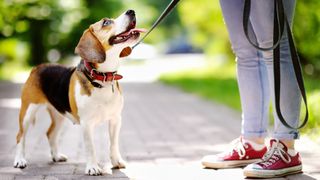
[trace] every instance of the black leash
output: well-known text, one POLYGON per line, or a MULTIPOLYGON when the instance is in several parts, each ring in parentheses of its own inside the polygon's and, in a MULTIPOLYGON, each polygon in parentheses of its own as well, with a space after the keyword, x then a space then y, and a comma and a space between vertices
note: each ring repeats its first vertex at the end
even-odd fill
POLYGON ((166 8, 155 22, 152 26, 142 38, 131 48, 133 49, 143 41, 146 37, 165 17, 172 11, 179 1, 180 0, 172 0, 166 8))
MULTIPOLYGON (((250 38, 248 32, 248 24, 250 15, 251 7, 251 0, 247 1, 248 0, 245 0, 243 15, 243 27, 245 35, 251 45, 255 47, 255 48, 259 50, 264 51, 274 50, 279 44, 281 40, 281 38, 283 34, 283 29, 279 28, 274 29, 274 31, 278 31, 277 39, 276 40, 274 36, 275 43, 273 43, 273 46, 269 47, 261 47, 253 42, 250 38)), ((283 27, 283 24, 279 24, 284 22, 279 20, 281 19, 282 21, 284 11, 280 9, 283 9, 284 8, 279 6, 275 3, 274 10, 274 25, 276 25, 278 27, 283 27), (282 15, 280 18, 279 15, 282 15)))
POLYGON ((248 24, 250 13, 251 0, 245 0, 243 18, 243 24, 244 32, 249 42, 256 48, 263 51, 273 50, 274 87, 275 95, 275 106, 276 112, 282 124, 288 128, 297 130, 305 126, 308 120, 308 111, 306 94, 304 84, 301 68, 301 64, 299 58, 294 42, 290 26, 284 9, 282 0, 274 0, 274 17, 273 42, 273 46, 264 48, 258 46, 257 44, 253 43, 249 36, 248 29, 248 24), (280 92, 281 84, 280 86, 281 80, 280 82, 281 77, 280 62, 280 43, 285 27, 286 27, 290 50, 295 75, 300 92, 305 105, 305 117, 302 123, 298 127, 294 127, 288 124, 284 118, 281 111, 280 104, 280 92))

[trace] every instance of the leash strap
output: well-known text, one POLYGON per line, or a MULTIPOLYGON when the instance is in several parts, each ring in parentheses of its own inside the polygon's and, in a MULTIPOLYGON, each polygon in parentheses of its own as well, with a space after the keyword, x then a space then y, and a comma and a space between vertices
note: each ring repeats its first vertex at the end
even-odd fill
MULTIPOLYGON (((245 35, 251 45, 255 47, 257 49, 262 51, 266 51, 273 50, 280 44, 281 38, 283 34, 283 29, 279 28, 273 30, 279 31, 278 32, 277 39, 274 38, 275 42, 271 47, 261 47, 253 42, 249 36, 248 30, 249 24, 248 26, 251 9, 251 0, 245 0, 243 15, 243 27, 245 35)), ((278 23, 273 25, 277 25, 277 27, 283 27, 283 24, 279 24, 282 23, 284 22, 279 20, 282 18, 277 15, 283 15, 284 11, 282 11, 283 7, 278 6, 278 5, 275 1, 274 12, 274 23, 278 23)))
POLYGON ((170 3, 158 18, 152 26, 142 38, 131 48, 133 49, 142 42, 157 25, 172 11, 179 1, 180 0, 172 0, 170 3))
POLYGON ((251 0, 245 0, 243 18, 243 26, 245 34, 249 42, 256 48, 263 51, 273 50, 274 87, 275 95, 275 106, 276 112, 282 124, 288 128, 296 130, 300 129, 305 126, 308 120, 308 115, 309 115, 308 111, 306 94, 304 84, 302 73, 301 66, 299 58, 294 42, 292 34, 288 20, 284 10, 283 4, 282 0, 274 0, 274 19, 273 42, 273 46, 265 48, 259 47, 257 44, 253 43, 248 34, 248 25, 250 13, 251 0), (303 100, 305 105, 305 117, 302 123, 296 127, 289 125, 283 116, 281 111, 280 104, 281 73, 280 62, 280 43, 283 33, 285 27, 286 27, 286 31, 288 38, 289 45, 292 62, 298 86, 303 100))

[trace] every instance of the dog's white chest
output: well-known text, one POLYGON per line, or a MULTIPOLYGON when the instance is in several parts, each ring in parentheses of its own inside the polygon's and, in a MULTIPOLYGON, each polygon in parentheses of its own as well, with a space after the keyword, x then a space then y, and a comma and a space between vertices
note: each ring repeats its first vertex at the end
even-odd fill
POLYGON ((78 108, 78 114, 80 118, 80 122, 87 119, 90 121, 94 121, 99 122, 103 120, 108 120, 111 118, 120 114, 123 106, 123 98, 121 94, 116 88, 114 92, 112 90, 112 86, 108 85, 102 88, 95 88, 91 91, 91 95, 85 95, 80 93, 80 84, 76 84, 76 100, 78 108))

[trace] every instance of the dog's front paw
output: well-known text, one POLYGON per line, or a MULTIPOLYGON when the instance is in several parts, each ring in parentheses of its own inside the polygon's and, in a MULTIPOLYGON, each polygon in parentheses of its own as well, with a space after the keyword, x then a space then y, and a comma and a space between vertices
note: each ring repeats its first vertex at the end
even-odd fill
POLYGON ((52 155, 52 158, 53 162, 63 162, 67 161, 68 157, 66 155, 59 153, 55 155, 52 155))
POLYGON ((103 172, 101 168, 97 165, 87 165, 85 172, 85 174, 93 176, 97 176, 102 175, 102 171, 103 172))
POLYGON ((113 168, 117 169, 121 169, 126 167, 126 162, 121 158, 111 158, 111 161, 113 168))
POLYGON ((14 162, 14 167, 17 168, 21 168, 22 169, 26 167, 27 166, 27 162, 25 158, 16 158, 14 162))

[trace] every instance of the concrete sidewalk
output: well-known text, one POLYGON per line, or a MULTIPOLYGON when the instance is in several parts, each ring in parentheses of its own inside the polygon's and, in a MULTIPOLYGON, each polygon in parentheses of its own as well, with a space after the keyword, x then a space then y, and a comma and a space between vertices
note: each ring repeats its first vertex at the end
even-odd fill
MULTIPOLYGON (((125 97, 125 107, 123 113, 123 125, 121 131, 121 152, 128 165, 126 169, 114 170, 112 175, 108 174, 98 177, 92 177, 84 175, 85 163, 84 149, 80 127, 72 125, 70 121, 66 122, 60 139, 61 151, 69 157, 68 162, 64 163, 52 163, 49 154, 49 146, 45 134, 49 124, 49 117, 45 111, 39 112, 36 125, 31 127, 26 141, 26 156, 29 164, 26 169, 20 170, 12 167, 15 149, 15 137, 18 127, 19 95, 21 84, 16 84, 1 82, 0 87, 0 112, 1 116, 0 135, 0 180, 5 179, 107 179, 123 180, 127 179, 148 180, 184 180, 227 179, 244 179, 241 168, 220 170, 204 169, 199 162, 203 155, 220 152, 226 147, 228 143, 240 134, 240 114, 226 107, 206 101, 192 95, 184 93, 174 88, 168 87, 158 83, 122 83, 125 97)), ((320 149, 307 139, 303 138, 297 142, 297 148, 301 151, 304 168, 304 173, 277 179, 304 180, 320 179, 320 149)), ((101 124, 96 131, 95 138, 98 157, 102 163, 108 162, 108 156, 107 125, 101 124)))

